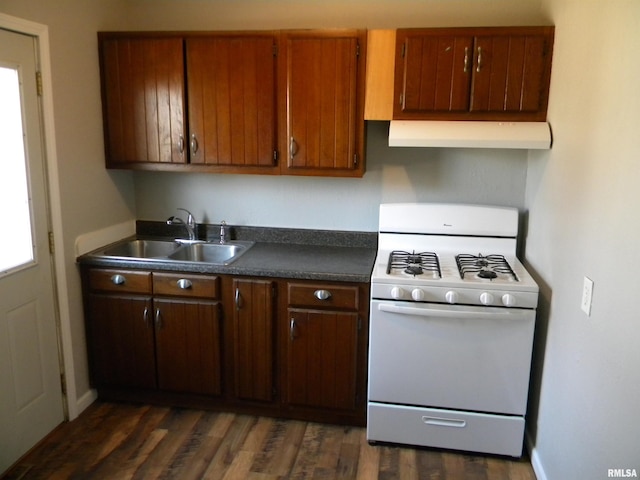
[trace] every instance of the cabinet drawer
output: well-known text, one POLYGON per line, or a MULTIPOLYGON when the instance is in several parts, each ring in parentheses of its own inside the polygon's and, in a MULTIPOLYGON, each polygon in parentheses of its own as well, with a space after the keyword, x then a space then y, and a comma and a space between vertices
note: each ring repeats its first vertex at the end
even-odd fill
POLYGON ((138 293, 151 293, 152 289, 151 276, 151 272, 137 271, 92 269, 89 273, 89 283, 91 290, 100 291, 138 293))
POLYGON ((308 284, 288 283, 288 302, 290 306, 310 307, 319 308, 348 309, 357 310, 359 305, 359 294, 358 287, 354 286, 345 286, 333 284, 308 284))
POLYGON ((196 297, 213 299, 218 297, 218 276, 213 276, 185 274, 153 273, 153 289, 154 295, 165 295, 185 297, 196 297))

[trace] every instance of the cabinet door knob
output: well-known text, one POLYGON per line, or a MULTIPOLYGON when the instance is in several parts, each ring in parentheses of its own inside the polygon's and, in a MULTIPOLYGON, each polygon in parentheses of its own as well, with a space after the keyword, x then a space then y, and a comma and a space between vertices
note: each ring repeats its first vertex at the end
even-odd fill
POLYGON ((482 65, 482 48, 480 45, 477 50, 478 50, 477 65, 476 72, 480 73, 482 65))
POLYGON ((239 310, 240 310, 241 306, 241 297, 239 288, 236 288, 235 293, 235 301, 236 309, 239 310))
POLYGON ((291 341, 295 340, 296 336, 296 322, 294 318, 291 318, 290 321, 290 339, 291 341))
POLYGON ((184 145, 185 147, 184 136, 180 134, 178 144, 179 153, 184 153, 184 145))
POLYGON ((298 152, 299 148, 297 143, 294 137, 290 137, 290 143, 289 148, 290 158, 293 159, 298 152))
POLYGON ((158 307, 156 310, 155 319, 155 325, 157 329, 163 328, 162 327, 162 318, 161 311, 158 307))
POLYGON ((464 69, 463 67, 463 72, 466 73, 468 72, 468 47, 465 47, 464 54, 464 59, 463 63, 464 69))
POLYGON ((122 285, 125 283, 126 279, 123 275, 118 274, 111 276, 111 281, 116 285, 122 285))
POLYGON ((321 289, 314 291, 314 295, 318 300, 322 300, 322 301, 330 299, 332 295, 330 291, 322 289, 321 289))
POLYGON ((186 279, 179 279, 177 282, 177 286, 181 289, 189 289, 192 287, 192 283, 190 280, 186 279))
POLYGON ((192 154, 195 155, 197 152, 199 147, 196 135, 192 133, 191 138, 190 145, 192 154))

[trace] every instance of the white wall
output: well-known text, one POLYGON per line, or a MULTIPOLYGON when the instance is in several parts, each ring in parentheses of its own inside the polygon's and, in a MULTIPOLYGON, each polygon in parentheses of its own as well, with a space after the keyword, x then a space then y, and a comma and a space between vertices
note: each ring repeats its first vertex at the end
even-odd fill
POLYGON ((637 298, 640 287, 640 257, 638 250, 640 231, 640 61, 640 1, 544 0, 543 5, 556 26, 556 34, 549 114, 554 134, 553 150, 530 155, 526 201, 530 211, 526 257, 544 289, 539 321, 529 427, 535 449, 534 459, 550 480, 607 478, 610 468, 634 468, 640 476, 640 415, 637 408, 640 397, 640 327, 637 298), (591 317, 580 310, 584 275, 595 281, 591 317))
POLYGON ((228 224, 284 227, 376 231, 378 224, 378 205, 384 202, 461 202, 523 207, 526 176, 526 151, 459 149, 388 148, 388 122, 367 122, 367 170, 362 179, 341 179, 309 177, 185 174, 139 172, 135 178, 138 218, 150 220, 163 220, 176 213, 176 207, 184 207, 192 211, 198 221, 217 223, 224 219, 228 224))

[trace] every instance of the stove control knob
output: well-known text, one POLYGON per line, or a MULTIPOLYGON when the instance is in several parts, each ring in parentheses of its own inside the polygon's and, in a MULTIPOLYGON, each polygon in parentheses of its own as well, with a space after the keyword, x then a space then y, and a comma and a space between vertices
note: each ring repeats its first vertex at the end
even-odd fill
POLYGON ((418 288, 414 288, 411 293, 411 295, 412 299, 416 301, 420 301, 424 300, 425 296, 424 292, 422 289, 418 288))
POLYGON ((502 296, 502 302, 504 306, 508 307, 512 307, 516 306, 516 298, 514 295, 510 294, 507 293, 502 296))
POLYGON ((459 296, 457 292, 453 291, 447 291, 445 295, 445 300, 450 304, 456 304, 458 301, 459 296))
POLYGON ((404 291, 402 288, 398 287, 393 287, 390 292, 392 298, 395 299, 402 299, 404 295, 404 291))
POLYGON ((490 293, 486 292, 483 292, 480 296, 480 302, 484 305, 492 305, 494 301, 494 296, 490 293))

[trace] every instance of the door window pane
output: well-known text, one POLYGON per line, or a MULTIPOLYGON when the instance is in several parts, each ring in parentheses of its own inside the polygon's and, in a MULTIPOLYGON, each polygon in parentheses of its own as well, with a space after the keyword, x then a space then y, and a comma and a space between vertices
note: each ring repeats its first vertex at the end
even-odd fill
POLYGON ((0 275, 34 261, 34 254, 26 159, 20 89, 19 72, 14 68, 0 66, 0 135, 0 204, 3 210, 2 229, 0 233, 0 275))

